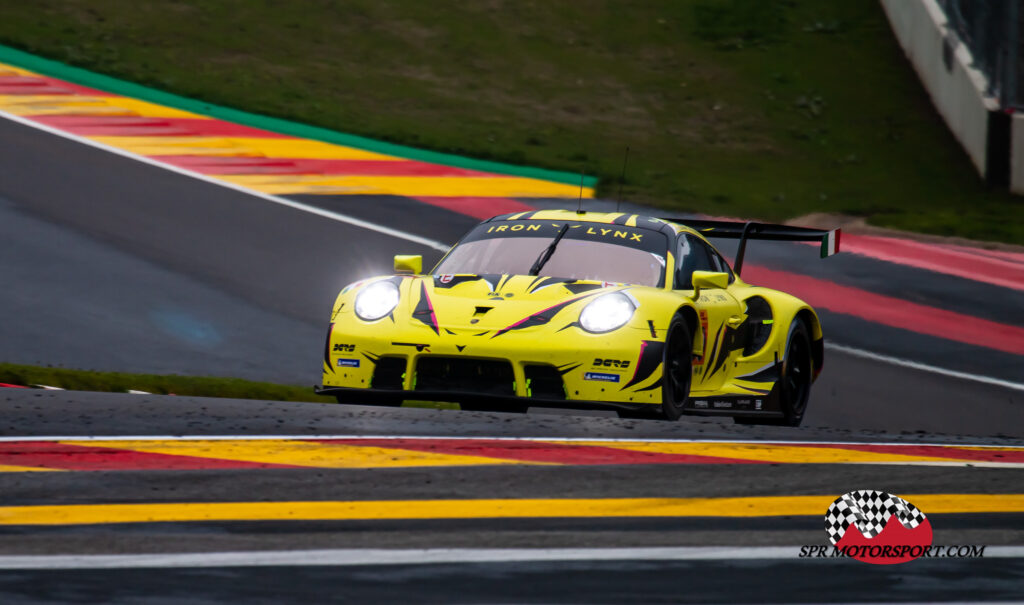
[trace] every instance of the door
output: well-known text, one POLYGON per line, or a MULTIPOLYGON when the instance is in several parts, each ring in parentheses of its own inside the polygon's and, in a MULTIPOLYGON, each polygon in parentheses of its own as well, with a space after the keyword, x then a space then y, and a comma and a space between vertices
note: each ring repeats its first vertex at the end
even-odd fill
MULTIPOLYGON (((745 319, 744 306, 726 289, 702 289, 696 304, 701 334, 695 334, 696 340, 692 365, 693 370, 691 391, 695 393, 713 391, 722 386, 733 358, 743 350, 738 330, 745 319)), ((730 284, 734 279, 731 269, 716 251, 699 238, 685 233, 680 236, 677 257, 677 269, 673 288, 680 290, 693 290, 692 275, 694 271, 724 272, 730 274, 730 284)))

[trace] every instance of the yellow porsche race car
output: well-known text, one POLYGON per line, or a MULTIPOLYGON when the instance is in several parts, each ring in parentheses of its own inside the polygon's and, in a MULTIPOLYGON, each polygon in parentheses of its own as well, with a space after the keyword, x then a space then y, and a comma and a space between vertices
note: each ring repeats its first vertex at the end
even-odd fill
POLYGON ((738 277, 747 240, 821 241, 823 257, 837 252, 839 233, 760 223, 654 218, 633 214, 545 210, 498 216, 477 225, 451 249, 429 274, 422 274, 421 256, 395 256, 395 274, 363 280, 343 288, 335 302, 323 357, 323 384, 316 392, 337 397, 340 402, 399 405, 405 399, 457 402, 466 410, 524 411, 531 406, 616 409, 624 416, 656 416, 673 421, 683 414, 726 415, 747 423, 798 425, 804 416, 811 386, 823 365, 823 337, 819 319, 811 306, 786 293, 745 283, 738 277), (708 240, 707 236, 740 239, 735 272, 708 240))

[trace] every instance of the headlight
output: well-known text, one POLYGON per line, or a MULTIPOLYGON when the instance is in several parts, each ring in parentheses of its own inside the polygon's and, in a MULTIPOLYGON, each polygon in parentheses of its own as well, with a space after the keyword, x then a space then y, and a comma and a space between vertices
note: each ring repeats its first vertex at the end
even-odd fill
POLYGON ((613 292, 599 297, 588 304, 581 313, 579 320, 582 327, 589 332, 600 333, 612 331, 626 324, 632 316, 636 308, 631 298, 620 292, 613 292))
POLYGON ((358 317, 366 321, 375 321, 388 315, 397 305, 399 301, 399 289, 395 284, 389 281, 383 280, 372 283, 361 290, 355 299, 355 312, 358 317))

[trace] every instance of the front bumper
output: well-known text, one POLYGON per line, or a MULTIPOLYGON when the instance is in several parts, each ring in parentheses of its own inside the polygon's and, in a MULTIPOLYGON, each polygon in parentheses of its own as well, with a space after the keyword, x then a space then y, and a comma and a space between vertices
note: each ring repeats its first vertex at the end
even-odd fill
POLYGON ((393 402, 399 393, 404 399, 421 399, 429 401, 443 401, 455 403, 486 402, 494 408, 500 408, 502 404, 506 404, 510 410, 523 410, 528 407, 542 407, 585 410, 594 409, 605 409, 615 411, 641 411, 653 409, 651 405, 600 401, 568 400, 537 397, 499 396, 468 391, 429 390, 405 391, 374 389, 358 389, 339 387, 317 386, 313 389, 319 395, 336 397, 345 402, 371 404, 381 402, 393 402))
POLYGON ((368 397, 394 397, 396 391, 404 391, 404 397, 453 401, 484 397, 540 405, 592 407, 606 404, 617 409, 631 409, 661 405, 662 352, 664 334, 628 327, 603 335, 590 334, 575 326, 557 331, 544 327, 506 333, 496 337, 478 330, 441 328, 436 333, 427 328, 400 326, 386 320, 370 324, 348 321, 332 324, 324 354, 323 391, 339 389, 364 393, 368 397))

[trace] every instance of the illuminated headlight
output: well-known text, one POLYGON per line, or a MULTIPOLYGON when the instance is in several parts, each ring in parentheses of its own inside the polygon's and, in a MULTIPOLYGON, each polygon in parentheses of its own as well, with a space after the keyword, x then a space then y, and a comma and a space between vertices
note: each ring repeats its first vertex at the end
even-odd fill
POLYGON ((399 302, 399 289, 395 284, 389 281, 377 281, 367 286, 360 291, 355 300, 355 312, 358 317, 366 321, 374 321, 389 315, 399 302))
POLYGON ((588 304, 581 313, 579 320, 582 327, 589 332, 596 333, 608 332, 621 327, 630 320, 635 310, 636 306, 630 297, 620 292, 613 292, 599 297, 588 304))

